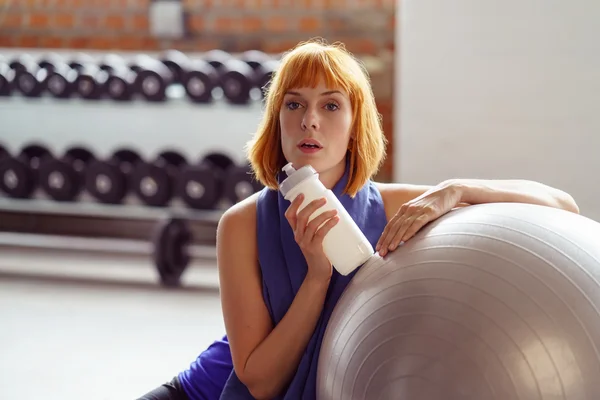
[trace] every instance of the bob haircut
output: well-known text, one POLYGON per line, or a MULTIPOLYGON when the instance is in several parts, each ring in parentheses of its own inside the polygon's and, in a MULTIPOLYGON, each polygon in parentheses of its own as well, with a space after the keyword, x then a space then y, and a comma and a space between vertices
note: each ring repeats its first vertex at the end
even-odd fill
POLYGON ((353 197, 380 168, 384 158, 387 141, 383 133, 381 122, 381 115, 378 111, 366 69, 341 43, 329 44, 319 39, 300 43, 294 48, 283 54, 278 70, 274 72, 270 82, 265 90, 265 108, 263 117, 254 136, 246 145, 246 151, 255 179, 265 186, 274 190, 278 189, 277 174, 286 163, 281 146, 279 115, 285 93, 291 89, 303 87, 316 87, 320 77, 324 77, 326 86, 330 88, 338 87, 343 89, 348 93, 353 113, 351 129, 352 133, 348 148, 350 167, 348 184, 343 191, 353 197))

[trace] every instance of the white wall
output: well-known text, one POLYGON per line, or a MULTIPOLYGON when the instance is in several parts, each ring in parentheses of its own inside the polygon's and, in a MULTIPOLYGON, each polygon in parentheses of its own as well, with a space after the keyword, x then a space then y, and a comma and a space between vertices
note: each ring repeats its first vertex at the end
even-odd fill
POLYGON ((600 100, 600 0, 408 0, 399 2, 398 10, 396 91, 395 180, 431 184, 453 177, 500 179, 505 178, 521 178, 537 180, 566 190, 575 197, 584 215, 600 220, 600 100))

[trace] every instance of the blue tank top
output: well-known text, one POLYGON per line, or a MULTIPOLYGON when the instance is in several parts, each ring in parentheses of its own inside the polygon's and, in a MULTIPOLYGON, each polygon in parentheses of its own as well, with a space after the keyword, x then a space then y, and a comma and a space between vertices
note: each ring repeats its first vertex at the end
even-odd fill
MULTIPOLYGON (((274 325, 279 323, 289 308, 305 277, 307 270, 307 265, 304 257, 294 238, 293 232, 284 214, 290 203, 277 191, 266 188, 261 191, 257 200, 257 241, 259 262, 262 274, 263 296, 274 325)), ((191 400, 214 400, 218 399, 233 400, 253 398, 243 383, 238 379, 233 368, 227 338, 223 337, 201 354, 188 370, 181 373, 179 379, 191 400)), ((341 275, 334 269, 322 312, 296 372, 287 388, 275 400, 316 399, 316 376, 319 352, 327 323, 339 298, 357 270, 346 276, 341 275)), ((348 181, 348 167, 344 174, 332 190, 373 246, 375 246, 387 222, 383 201, 377 188, 372 181, 368 181, 353 199, 342 192, 348 181)))

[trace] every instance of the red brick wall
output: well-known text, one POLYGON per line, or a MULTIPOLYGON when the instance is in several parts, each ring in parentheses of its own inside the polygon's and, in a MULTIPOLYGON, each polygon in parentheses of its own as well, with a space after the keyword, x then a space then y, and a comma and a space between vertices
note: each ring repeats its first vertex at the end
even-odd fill
POLYGON ((0 47, 22 47, 149 51, 176 48, 183 51, 202 51, 217 48, 233 52, 255 49, 271 52, 281 52, 303 40, 318 36, 331 41, 343 41, 349 50, 368 61, 377 100, 384 119, 384 129, 390 141, 387 161, 379 178, 386 180, 391 176, 392 167, 393 101, 392 96, 395 0, 183 0, 186 17, 186 38, 174 40, 159 39, 151 36, 149 30, 148 11, 151 0, 0 0, 0 47))

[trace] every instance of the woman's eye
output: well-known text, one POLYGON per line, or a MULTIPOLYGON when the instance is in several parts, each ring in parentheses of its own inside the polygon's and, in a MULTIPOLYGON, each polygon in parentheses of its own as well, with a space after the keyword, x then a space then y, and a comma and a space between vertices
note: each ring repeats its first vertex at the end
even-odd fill
POLYGON ((289 102, 287 102, 286 105, 288 109, 293 110, 299 107, 299 103, 291 101, 289 102))
POLYGON ((338 109, 339 108, 337 104, 333 103, 328 103, 326 106, 326 108, 330 111, 334 111, 338 109))

